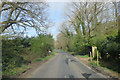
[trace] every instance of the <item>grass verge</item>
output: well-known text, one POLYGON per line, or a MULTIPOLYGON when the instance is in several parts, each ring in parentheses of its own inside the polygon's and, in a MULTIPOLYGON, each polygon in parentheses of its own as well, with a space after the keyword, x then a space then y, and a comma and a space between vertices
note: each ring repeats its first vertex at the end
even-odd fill
POLYGON ((76 55, 77 57, 82 58, 89 58, 89 56, 87 55, 76 55))
MULTIPOLYGON (((108 62, 101 63, 101 62, 100 60, 98 65, 97 66, 97 61, 95 60, 91 60, 93 61, 88 61, 88 63, 89 63, 93 66, 97 68, 94 68, 100 71, 105 71, 105 75, 106 74, 107 74, 114 77, 118 78, 119 75, 120 77, 120 73, 116 70, 118 70, 118 67, 117 69, 118 65, 115 65, 116 63, 113 64, 113 62, 110 63, 109 61, 109 68, 108 66, 108 62), (107 63, 107 64, 106 65, 106 63, 107 63), (113 66, 114 66, 114 67, 113 68, 113 66)), ((74 55, 77 57, 83 59, 81 60, 88 60, 89 59, 89 56, 87 55, 74 55), (88 59, 87 59, 87 58, 88 58, 88 59)), ((104 75, 104 72, 102 72, 103 73, 104 75)))
POLYGON ((90 64, 96 67, 96 66, 99 67, 103 68, 112 72, 111 74, 115 74, 115 76, 116 76, 120 75, 120 73, 117 72, 113 70, 106 67, 99 64, 97 65, 96 61, 91 61, 90 64))
POLYGON ((50 52, 52 53, 48 56, 41 58, 35 59, 33 62, 33 63, 43 61, 43 60, 46 61, 48 60, 55 55, 55 52, 50 52))

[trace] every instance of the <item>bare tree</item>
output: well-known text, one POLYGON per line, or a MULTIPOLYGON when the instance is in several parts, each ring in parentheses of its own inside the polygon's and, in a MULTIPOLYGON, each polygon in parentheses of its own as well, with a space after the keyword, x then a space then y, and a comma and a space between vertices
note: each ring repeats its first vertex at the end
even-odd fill
POLYGON ((40 31, 42 26, 43 28, 47 27, 46 22, 47 24, 46 20, 46 16, 45 14, 46 12, 47 4, 43 2, 36 2, 38 3, 34 2, 1 2, 0 6, 1 6, 0 12, 1 16, 0 28, 1 32, 1 33, 5 31, 6 29, 11 28, 12 28, 14 32, 14 27, 24 27, 22 28, 26 29, 26 27, 32 27, 36 29, 38 32, 38 30, 40 31))
POLYGON ((81 24, 77 25, 82 28, 80 29, 82 33, 83 36, 86 37, 84 36, 89 36, 89 38, 93 36, 90 36, 93 34, 90 34, 94 32, 92 31, 96 31, 96 32, 100 30, 96 30, 101 26, 98 25, 102 24, 102 23, 105 19, 105 17, 103 17, 105 13, 105 12, 108 8, 109 3, 95 2, 89 3, 91 2, 82 2, 78 3, 73 3, 74 11, 73 11, 75 16, 76 16, 78 17, 74 17, 73 23, 75 24, 75 22, 78 23, 78 22, 81 24))

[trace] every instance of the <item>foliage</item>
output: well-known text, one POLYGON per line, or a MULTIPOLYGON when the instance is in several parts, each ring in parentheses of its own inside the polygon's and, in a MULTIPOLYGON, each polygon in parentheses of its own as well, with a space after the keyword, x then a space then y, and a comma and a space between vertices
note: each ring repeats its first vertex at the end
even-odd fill
POLYGON ((31 39, 31 45, 32 43, 31 48, 33 52, 33 54, 34 52, 36 56, 37 55, 39 57, 43 57, 47 55, 48 55, 48 51, 51 50, 52 52, 53 46, 53 41, 52 36, 48 35, 44 35, 40 34, 38 38, 35 38, 31 39), (38 46, 38 44, 39 44, 39 45, 38 46))
MULTIPOLYGON (((53 36, 49 35, 40 34, 38 37, 34 38, 35 37, 29 38, 22 38, 18 37, 20 38, 10 39, 3 39, 2 42, 2 65, 3 75, 6 76, 16 75, 16 74, 20 72, 16 72, 18 68, 19 69, 22 68, 22 65, 26 65, 25 66, 30 63, 34 60, 38 58, 42 58, 50 55, 49 50, 51 50, 52 52, 53 48, 53 42, 54 42, 52 37, 53 36)), ((23 69, 25 68, 26 69, 24 66, 23 69)))
POLYGON ((84 58, 89 58, 89 55, 76 55, 77 57, 84 58))
MULTIPOLYGON (((97 52, 98 50, 99 59, 101 59, 104 61, 108 61, 119 62, 120 60, 118 57, 119 57, 120 53, 120 35, 119 36, 118 32, 120 33, 120 30, 118 31, 118 24, 120 23, 116 21, 118 21, 117 10, 117 2, 115 4, 105 3, 98 2, 98 3, 95 2, 91 3, 83 2, 85 3, 80 2, 78 3, 74 3, 72 4, 73 8, 70 12, 73 14, 67 14, 68 20, 68 21, 63 22, 63 25, 61 25, 62 29, 60 30, 62 35, 61 37, 57 38, 57 41, 61 42, 65 42, 65 43, 60 45, 60 43, 57 44, 61 46, 61 47, 65 46, 63 47, 65 48, 60 48, 71 52, 75 52, 71 54, 84 55, 91 53, 89 52, 91 51, 92 53, 92 46, 97 47, 96 53, 97 52), (114 13, 115 15, 112 14, 114 13), (64 36, 65 38, 62 37, 64 36), (109 7, 110 6, 112 7, 109 7)), ((96 54, 95 55, 94 60, 97 58, 96 54)))
POLYGON ((119 52, 118 53, 119 49, 119 45, 120 45, 118 42, 117 44, 117 36, 118 36, 116 33, 115 35, 111 35, 107 36, 103 39, 102 39, 98 42, 96 43, 96 47, 97 46, 99 51, 101 54, 101 56, 102 58, 108 60, 106 59, 111 59, 118 60, 118 56, 119 52))
POLYGON ((23 56, 22 56, 24 52, 22 48, 21 41, 21 39, 19 38, 17 38, 13 40, 2 40, 3 45, 2 46, 2 58, 3 66, 2 64, 3 70, 4 71, 9 70, 14 68, 15 67, 19 66, 19 67, 23 64, 27 62, 27 60, 25 60, 23 56))
POLYGON ((33 62, 37 62, 45 60, 46 61, 51 58, 51 57, 55 55, 55 52, 51 52, 50 55, 46 56, 47 57, 42 57, 34 60, 33 62))

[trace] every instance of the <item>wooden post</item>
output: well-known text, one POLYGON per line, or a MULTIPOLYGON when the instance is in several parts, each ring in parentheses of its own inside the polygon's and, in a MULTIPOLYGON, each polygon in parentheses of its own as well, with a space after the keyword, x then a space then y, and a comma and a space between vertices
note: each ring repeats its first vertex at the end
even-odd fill
POLYGON ((97 50, 97 67, 99 63, 98 58, 99 60, 98 52, 97 50))
POLYGON ((93 46, 92 47, 92 56, 94 59, 94 56, 95 52, 94 54, 95 50, 93 46))
POLYGON ((92 61, 92 57, 91 52, 90 50, 90 61, 92 61))
MULTIPOLYGON (((95 49, 97 49, 97 47, 93 47, 92 45, 92 57, 94 58, 96 56, 95 53, 95 49)), ((96 54, 97 54, 97 53, 96 52, 96 54)))

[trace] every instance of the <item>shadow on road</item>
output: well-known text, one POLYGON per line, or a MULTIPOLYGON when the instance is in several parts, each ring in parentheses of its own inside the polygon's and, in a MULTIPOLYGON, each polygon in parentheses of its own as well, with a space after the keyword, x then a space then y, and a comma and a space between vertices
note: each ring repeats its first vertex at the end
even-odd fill
POLYGON ((81 74, 87 79, 91 76, 91 74, 85 73, 81 74))
POLYGON ((66 64, 68 64, 68 58, 65 59, 66 64))

